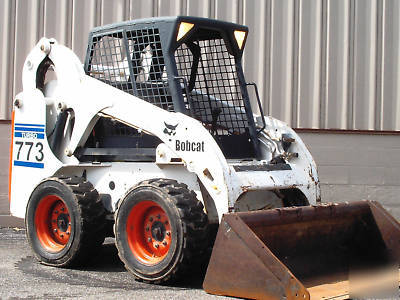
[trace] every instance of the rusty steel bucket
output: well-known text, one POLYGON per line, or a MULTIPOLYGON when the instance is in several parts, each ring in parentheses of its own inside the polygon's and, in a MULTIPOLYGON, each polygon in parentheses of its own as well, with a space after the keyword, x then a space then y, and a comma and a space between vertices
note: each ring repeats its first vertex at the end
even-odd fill
POLYGON ((391 266, 395 269, 395 288, 398 292, 398 267, 400 256, 400 225, 379 203, 371 201, 360 201, 352 203, 328 204, 316 206, 293 207, 253 212, 231 213, 223 216, 218 232, 204 282, 203 287, 207 293, 253 299, 347 299, 351 293, 351 274, 391 266))

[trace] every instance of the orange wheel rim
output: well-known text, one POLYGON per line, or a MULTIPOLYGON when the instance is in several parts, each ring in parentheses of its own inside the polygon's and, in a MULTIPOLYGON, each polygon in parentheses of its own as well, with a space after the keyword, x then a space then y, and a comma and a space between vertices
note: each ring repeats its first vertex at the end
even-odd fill
POLYGON ((35 224, 37 236, 42 246, 49 252, 58 252, 64 249, 69 240, 71 232, 71 221, 69 211, 65 203, 57 195, 47 195, 40 200, 35 213, 35 224))
POLYGON ((161 206, 152 201, 143 201, 133 207, 129 213, 126 226, 127 240, 130 248, 135 257, 141 262, 147 265, 153 265, 158 263, 166 257, 169 251, 171 242, 171 226, 168 216, 161 206))

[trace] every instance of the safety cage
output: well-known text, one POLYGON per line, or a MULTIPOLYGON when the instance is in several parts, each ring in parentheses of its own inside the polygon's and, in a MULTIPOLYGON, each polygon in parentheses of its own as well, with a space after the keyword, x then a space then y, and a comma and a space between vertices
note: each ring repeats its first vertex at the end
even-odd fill
MULTIPOLYGON (((171 112, 181 112, 187 114, 200 121, 214 137, 227 158, 254 158, 258 156, 258 141, 241 63, 241 59, 248 29, 244 26, 221 21, 192 17, 168 17, 137 20, 95 28, 89 35, 89 42, 85 64, 85 70, 88 75, 171 112)), ((101 119, 96 132, 102 132, 100 141, 92 140, 91 143, 101 147, 134 147, 156 147, 160 140, 154 137, 144 137, 135 130, 124 125, 112 126, 110 121, 101 119)), ((109 154, 107 160, 112 159, 109 154)))

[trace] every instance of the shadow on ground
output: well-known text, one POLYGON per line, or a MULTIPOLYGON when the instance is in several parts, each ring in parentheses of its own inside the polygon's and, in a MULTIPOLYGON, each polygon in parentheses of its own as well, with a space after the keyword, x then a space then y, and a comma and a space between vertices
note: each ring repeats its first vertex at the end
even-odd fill
POLYGON ((16 267, 23 273, 69 285, 84 285, 94 287, 102 287, 115 289, 132 290, 162 290, 167 289, 171 290, 194 289, 202 289, 202 284, 205 274, 204 269, 197 272, 192 272, 182 280, 172 285, 151 285, 136 281, 132 275, 127 271, 118 256, 117 250, 113 242, 108 241, 104 244, 99 252, 94 254, 85 267, 77 268, 59 268, 42 265, 32 256, 27 256, 16 263, 16 267))

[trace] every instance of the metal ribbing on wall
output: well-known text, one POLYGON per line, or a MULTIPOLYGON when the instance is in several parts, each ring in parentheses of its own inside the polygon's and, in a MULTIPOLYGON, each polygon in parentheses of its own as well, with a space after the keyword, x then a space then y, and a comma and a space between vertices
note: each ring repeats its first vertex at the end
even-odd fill
POLYGON ((213 18, 242 23, 251 27, 245 54, 244 67, 248 81, 254 81, 258 84, 264 104, 264 112, 284 121, 295 127, 384 130, 400 130, 400 2, 396 0, 325 0, 321 1, 305 0, 144 0, 59 0, 5 0, 0 3, 2 49, 0 53, 1 64, 0 119, 10 119, 12 97, 22 90, 21 73, 25 57, 41 36, 54 37, 61 43, 71 47, 82 60, 86 49, 88 31, 95 26, 136 18, 182 14, 213 18))
POLYGON ((0 1, 1 30, 2 46, 0 49, 0 57, 1 61, 0 68, 0 119, 9 119, 10 115, 12 99, 14 94, 13 84, 14 80, 13 76, 13 72, 15 60, 14 50, 16 14, 15 13, 16 7, 14 1, 0 1))

